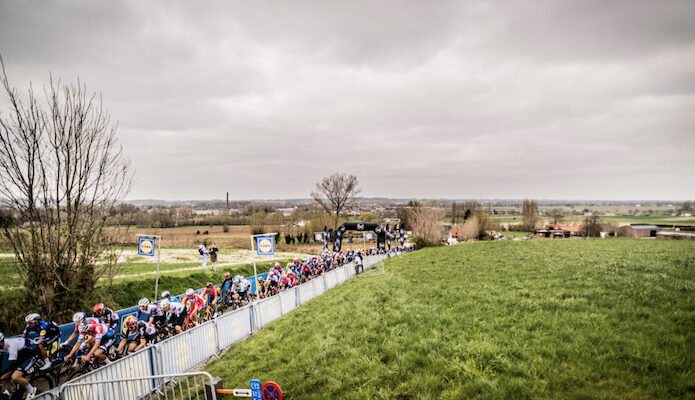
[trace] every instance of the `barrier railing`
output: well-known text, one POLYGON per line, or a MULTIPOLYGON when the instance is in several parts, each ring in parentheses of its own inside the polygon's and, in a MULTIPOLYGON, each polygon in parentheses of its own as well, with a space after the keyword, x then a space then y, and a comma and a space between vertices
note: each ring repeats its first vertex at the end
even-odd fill
MULTIPOLYGON (((97 400, 140 399, 155 393, 165 394, 173 376, 180 376, 235 343, 239 342, 269 323, 302 305, 331 288, 339 285, 355 276, 355 268, 352 262, 279 294, 225 314, 145 349, 67 382, 60 389, 60 399, 92 399, 97 400)), ((368 256, 363 259, 365 267, 383 260, 386 256, 368 256)))

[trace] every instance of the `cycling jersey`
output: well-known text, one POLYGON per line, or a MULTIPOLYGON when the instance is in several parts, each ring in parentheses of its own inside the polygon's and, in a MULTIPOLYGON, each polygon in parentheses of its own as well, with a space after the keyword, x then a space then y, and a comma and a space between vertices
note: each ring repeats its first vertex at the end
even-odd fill
MULTIPOLYGON (((102 341, 114 338, 115 334, 114 330, 109 327, 104 323, 90 323, 87 333, 92 334, 97 341, 102 341)), ((80 342, 84 341, 84 333, 80 333, 78 340, 80 342)))
POLYGON ((191 297, 187 296, 184 299, 182 303, 189 311, 197 310, 201 310, 205 305, 205 301, 201 296, 197 294, 193 294, 191 297))
POLYGON ((170 317, 178 317, 182 315, 182 314, 186 314, 186 308, 183 304, 176 302, 171 302, 170 304, 169 311, 170 317))
POLYGON ((26 374, 32 373, 34 364, 40 357, 38 346, 26 338, 5 338, 4 343, 4 348, 0 352, 8 354, 8 361, 9 363, 8 368, 0 372, 0 376, 9 371, 17 370, 26 374))
POLYGON ((116 312, 109 308, 104 308, 101 317, 100 317, 95 314, 95 317, 98 317, 102 319, 110 328, 115 329, 116 329, 119 323, 120 319, 120 317, 116 312))
POLYGON ((145 310, 139 309, 138 314, 138 319, 139 319, 144 315, 145 315, 147 320, 151 317, 160 317, 164 315, 164 314, 159 306, 155 304, 150 304, 148 305, 147 305, 145 310))
POLYGON ((233 290, 238 293, 240 293, 248 291, 250 287, 250 282, 245 279, 241 279, 237 285, 235 285, 233 290))
POLYGON ((52 342, 56 339, 60 337, 60 332, 59 327, 51 322, 45 321, 40 321, 33 328, 27 325, 22 335, 23 338, 26 338, 29 333, 34 332, 39 335, 39 339, 43 339, 48 342, 52 342))
POLYGON ((206 305, 210 305, 214 299, 215 300, 219 295, 219 289, 215 287, 210 287, 212 288, 206 288, 202 295, 206 300, 206 305))
POLYGON ((152 342, 156 337, 157 331, 154 325, 148 322, 144 321, 138 321, 136 326, 135 335, 133 340, 139 340, 144 338, 148 342, 152 342))

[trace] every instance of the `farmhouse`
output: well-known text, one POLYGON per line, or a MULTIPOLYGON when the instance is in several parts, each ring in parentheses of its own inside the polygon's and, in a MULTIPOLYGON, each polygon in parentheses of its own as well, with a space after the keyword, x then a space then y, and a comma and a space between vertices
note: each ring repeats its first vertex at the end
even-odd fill
POLYGON ((628 225, 620 227, 620 236, 626 237, 641 238, 648 238, 657 236, 657 231, 659 228, 655 225, 628 225))
POLYGON ((568 225, 552 224, 554 225, 549 225, 544 229, 535 230, 534 233, 535 237, 542 238, 568 238, 575 235, 579 234, 581 231, 581 226, 568 225))

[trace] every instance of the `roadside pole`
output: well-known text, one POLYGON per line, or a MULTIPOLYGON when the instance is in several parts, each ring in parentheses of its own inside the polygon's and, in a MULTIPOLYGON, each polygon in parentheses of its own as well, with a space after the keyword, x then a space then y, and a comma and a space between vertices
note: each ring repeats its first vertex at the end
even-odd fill
POLYGON ((158 242, 157 259, 156 276, 155 291, 153 300, 157 302, 158 296, 158 285, 160 274, 160 269, 161 247, 161 236, 158 236, 158 242))

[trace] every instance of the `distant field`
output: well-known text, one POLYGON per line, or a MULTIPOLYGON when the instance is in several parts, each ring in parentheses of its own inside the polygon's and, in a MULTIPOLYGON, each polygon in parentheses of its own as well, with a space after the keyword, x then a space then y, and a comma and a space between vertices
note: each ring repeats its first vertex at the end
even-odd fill
POLYGON ((695 392, 695 242, 622 239, 595 240, 474 242, 442 248, 426 249, 386 262, 386 275, 354 280, 332 290, 269 325, 250 338, 232 347, 222 359, 211 364, 206 371, 224 378, 225 387, 247 387, 250 378, 277 381, 289 399, 692 399, 695 392))

